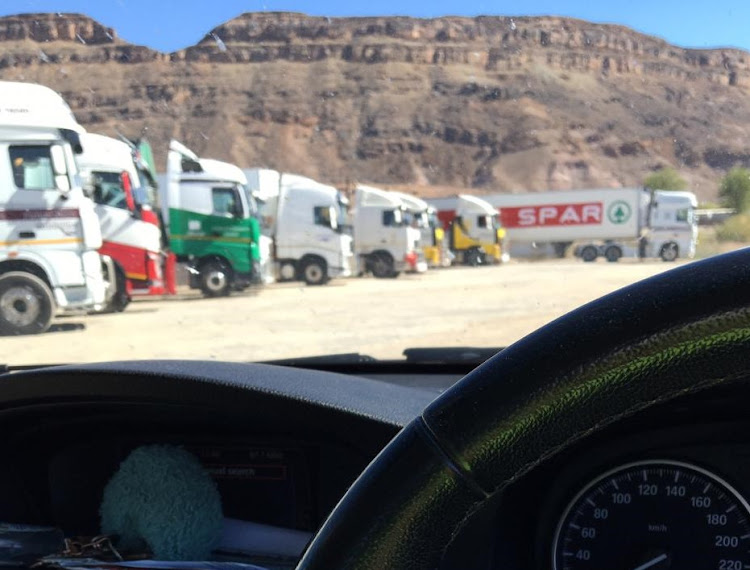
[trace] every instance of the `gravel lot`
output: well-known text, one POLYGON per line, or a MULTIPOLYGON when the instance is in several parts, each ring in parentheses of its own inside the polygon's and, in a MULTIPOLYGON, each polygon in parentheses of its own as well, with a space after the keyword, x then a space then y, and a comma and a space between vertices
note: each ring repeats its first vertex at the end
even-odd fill
POLYGON ((253 292, 217 299, 204 299, 187 289, 175 298, 137 299, 122 314, 69 316, 58 318, 50 331, 44 335, 0 338, 0 362, 16 364, 58 363, 150 358, 192 358, 251 361, 286 357, 351 352, 359 352, 381 358, 399 358, 404 348, 453 345, 504 346, 572 309, 603 294, 674 267, 661 262, 582 263, 575 260, 511 263, 502 266, 440 269, 420 275, 403 275, 394 281, 363 278, 337 280, 324 287, 308 287, 297 284, 275 284, 253 292))

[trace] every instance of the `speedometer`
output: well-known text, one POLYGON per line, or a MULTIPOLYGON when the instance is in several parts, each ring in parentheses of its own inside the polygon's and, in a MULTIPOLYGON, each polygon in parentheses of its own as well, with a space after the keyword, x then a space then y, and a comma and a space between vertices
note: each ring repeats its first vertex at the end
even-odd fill
POLYGON ((619 570, 664 570, 668 569, 735 570, 750 568, 750 508, 742 496, 723 479, 699 467, 680 462, 662 460, 646 461, 624 465, 601 476, 589 484, 570 502, 558 525, 553 546, 553 569, 560 570, 598 569, 619 570))

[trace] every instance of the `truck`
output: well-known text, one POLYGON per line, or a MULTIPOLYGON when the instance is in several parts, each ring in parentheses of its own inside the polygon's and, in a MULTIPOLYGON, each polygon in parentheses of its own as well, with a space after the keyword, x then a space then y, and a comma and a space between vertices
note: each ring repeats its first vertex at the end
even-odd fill
POLYGON ((404 271, 422 272, 428 270, 420 243, 421 234, 419 230, 410 226, 407 220, 407 208, 402 201, 395 193, 364 185, 358 185, 355 190, 355 201, 353 215, 354 247, 361 273, 370 273, 377 278, 394 278, 404 271))
POLYGON ((450 253, 446 243, 445 232, 437 216, 437 210, 419 197, 405 193, 393 191, 394 195, 401 199, 411 219, 411 225, 419 230, 421 235, 420 242, 425 259, 429 267, 446 267, 450 265, 453 257, 450 253))
POLYGON ((665 261, 673 261, 680 257, 692 258, 695 253, 697 230, 695 211, 697 204, 696 196, 692 192, 652 190, 641 188, 618 188, 515 194, 493 194, 483 197, 500 210, 502 220, 511 241, 517 248, 524 247, 544 248, 561 258, 572 248, 574 254, 587 262, 592 262, 600 257, 614 263, 624 256, 659 258, 665 261))
POLYGON ((75 158, 82 150, 80 136, 84 131, 61 96, 47 87, 29 83, 0 82, 0 227, 0 334, 31 334, 46 332, 57 313, 97 309, 107 304, 113 292, 114 268, 111 258, 100 255, 102 235, 93 202, 84 194, 75 158))
POLYGON ((458 263, 470 266, 489 264, 498 264, 508 259, 506 244, 506 231, 500 222, 498 210, 486 201, 478 197, 466 194, 461 194, 454 197, 430 200, 429 203, 436 208, 438 217, 448 232, 450 248, 458 263))
POLYGON ((187 264, 190 288, 199 289, 208 297, 226 296, 233 290, 240 291, 261 281, 259 244, 261 236, 257 205, 251 193, 246 190, 247 179, 241 169, 235 165, 217 160, 201 158, 177 141, 172 140, 169 147, 166 183, 161 191, 162 216, 168 225, 169 244, 178 261, 187 264))
MULTIPOLYGON (((270 271, 274 278, 280 281, 298 280, 310 285, 323 285, 333 278, 351 276, 353 272, 353 262, 352 237, 346 233, 347 200, 336 188, 322 184, 309 178, 267 169, 251 169, 245 171, 248 179, 248 188, 256 198, 259 204, 264 234, 272 239, 270 271)), ((262 258, 261 264, 265 269, 268 265, 262 258)))
POLYGON ((168 265, 174 263, 174 258, 162 251, 162 230, 158 216, 154 210, 153 193, 143 186, 143 182, 132 146, 123 141, 93 133, 81 133, 83 151, 77 159, 86 192, 93 199, 102 230, 103 242, 100 253, 109 256, 114 262, 116 275, 116 289, 104 312, 119 312, 125 309, 133 296, 146 295, 162 295, 175 292, 173 280, 169 285, 166 280, 175 273, 168 265))

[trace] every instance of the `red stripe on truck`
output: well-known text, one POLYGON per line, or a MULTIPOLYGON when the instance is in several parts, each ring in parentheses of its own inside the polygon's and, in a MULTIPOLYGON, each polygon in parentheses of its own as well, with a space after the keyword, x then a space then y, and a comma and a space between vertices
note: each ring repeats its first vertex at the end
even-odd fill
POLYGON ((524 228, 548 226, 568 226, 591 225, 602 225, 604 217, 604 208, 602 202, 590 202, 586 203, 566 204, 551 204, 521 207, 500 207, 502 226, 506 228, 524 228))
POLYGON ((30 209, 8 210, 0 210, 0 220, 18 220, 41 219, 80 218, 80 213, 78 209, 72 208, 67 209, 30 209))

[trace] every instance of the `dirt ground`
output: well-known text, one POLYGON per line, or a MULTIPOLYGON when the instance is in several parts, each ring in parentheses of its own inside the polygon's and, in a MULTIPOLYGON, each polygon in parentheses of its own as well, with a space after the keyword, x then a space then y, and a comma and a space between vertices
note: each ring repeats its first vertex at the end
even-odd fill
POLYGON ((0 338, 0 361, 17 365, 152 358, 178 358, 252 361, 297 356, 357 352, 381 358, 400 358, 403 348, 458 345, 504 346, 579 305, 628 284, 674 267, 659 261, 585 264, 576 260, 536 262, 512 262, 502 266, 434 270, 422 275, 405 275, 393 280, 358 278, 334 281, 324 287, 309 287, 298 284, 275 284, 253 292, 216 299, 204 299, 189 290, 174 298, 134 300, 124 313, 109 315, 75 315, 58 318, 49 333, 37 336, 0 338))

